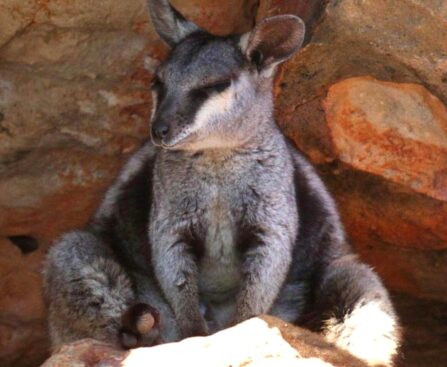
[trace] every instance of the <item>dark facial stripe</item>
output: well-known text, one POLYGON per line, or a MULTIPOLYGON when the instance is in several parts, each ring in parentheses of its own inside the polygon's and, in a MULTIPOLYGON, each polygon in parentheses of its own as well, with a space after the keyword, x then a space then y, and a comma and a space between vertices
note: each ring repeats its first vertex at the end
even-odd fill
POLYGON ((244 65, 244 58, 239 49, 236 38, 229 37, 225 38, 212 36, 203 32, 197 32, 190 35, 177 45, 176 45, 168 59, 161 65, 157 74, 160 79, 154 81, 154 90, 157 94, 158 104, 153 123, 153 129, 169 127, 161 143, 168 145, 175 143, 185 130, 186 126, 192 124, 203 105, 210 97, 223 92, 231 86, 231 80, 237 76, 244 65))

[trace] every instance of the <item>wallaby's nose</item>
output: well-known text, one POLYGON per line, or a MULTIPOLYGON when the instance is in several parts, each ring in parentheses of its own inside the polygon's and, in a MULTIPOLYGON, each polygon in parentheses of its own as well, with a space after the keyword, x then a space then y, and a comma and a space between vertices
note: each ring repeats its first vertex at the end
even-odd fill
POLYGON ((159 124, 156 124, 156 125, 152 127, 152 132, 153 136, 159 140, 161 140, 165 137, 166 137, 169 132, 169 127, 167 124, 163 123, 159 124))

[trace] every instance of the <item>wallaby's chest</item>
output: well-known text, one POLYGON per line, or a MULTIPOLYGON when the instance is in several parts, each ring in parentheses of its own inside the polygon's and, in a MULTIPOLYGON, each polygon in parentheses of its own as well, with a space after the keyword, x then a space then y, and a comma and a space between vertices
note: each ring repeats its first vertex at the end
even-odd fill
POLYGON ((263 195, 269 189, 261 166, 255 164, 257 160, 236 157, 232 160, 218 163, 195 160, 181 161, 183 162, 164 161, 162 167, 163 180, 159 186, 160 200, 160 211, 155 214, 169 219, 175 227, 185 227, 200 238, 194 238, 200 247, 198 262, 199 270, 199 284, 200 292, 204 297, 213 302, 219 302, 236 293, 241 277, 241 249, 238 242, 247 217, 254 217, 259 207, 268 195, 263 195))
POLYGON ((231 207, 231 202, 217 193, 215 197, 210 198, 202 219, 204 222, 205 227, 203 242, 203 251, 199 265, 200 272, 199 285, 200 291, 209 299, 215 301, 220 301, 235 291, 239 284, 240 276, 240 256, 237 246, 237 226, 238 218, 235 217, 235 212, 231 207))

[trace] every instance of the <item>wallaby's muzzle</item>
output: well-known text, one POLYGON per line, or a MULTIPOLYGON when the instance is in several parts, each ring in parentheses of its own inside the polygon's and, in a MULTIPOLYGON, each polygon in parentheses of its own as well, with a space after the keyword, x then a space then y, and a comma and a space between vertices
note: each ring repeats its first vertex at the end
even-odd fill
POLYGON ((153 123, 151 131, 152 137, 154 144, 159 145, 163 145, 163 139, 164 139, 168 136, 170 129, 168 124, 162 120, 157 120, 157 122, 153 123))
POLYGON ((154 144, 165 148, 169 148, 173 147, 185 139, 189 134, 189 128, 194 119, 194 116, 197 108, 191 108, 192 104, 187 97, 180 94, 175 95, 167 95, 162 101, 154 116, 151 128, 151 137, 154 144))

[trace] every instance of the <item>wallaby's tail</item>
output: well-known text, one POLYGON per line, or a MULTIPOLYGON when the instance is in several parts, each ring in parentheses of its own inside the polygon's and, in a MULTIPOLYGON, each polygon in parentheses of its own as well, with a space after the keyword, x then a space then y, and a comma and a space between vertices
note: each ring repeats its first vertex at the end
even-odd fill
POLYGON ((355 255, 348 255, 332 262, 328 267, 323 278, 318 291, 316 309, 324 315, 322 330, 327 339, 373 366, 383 365, 391 367, 397 355, 401 337, 401 332, 397 318, 387 292, 376 273, 368 266, 358 261, 355 255))

